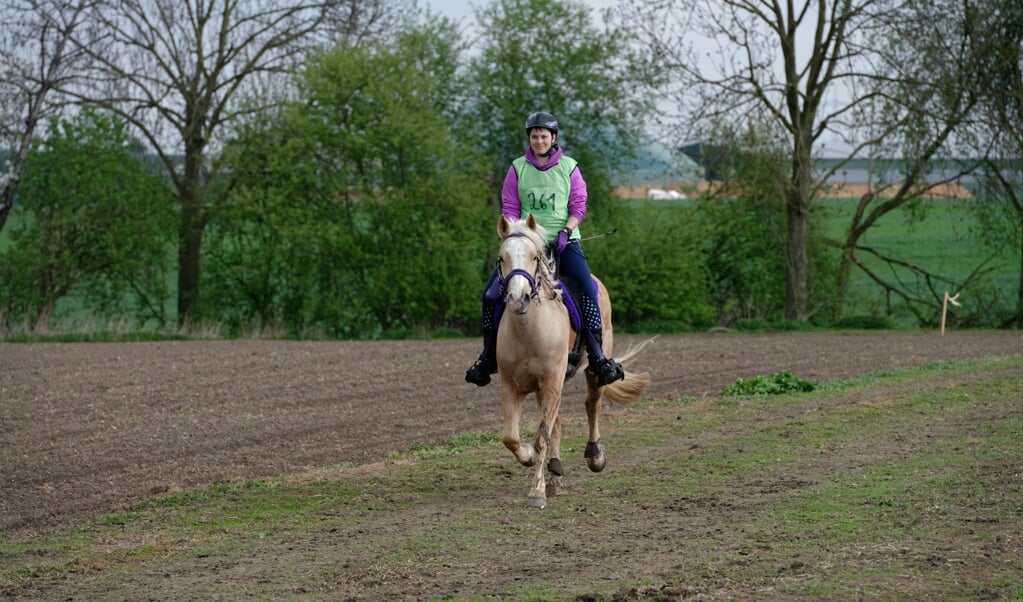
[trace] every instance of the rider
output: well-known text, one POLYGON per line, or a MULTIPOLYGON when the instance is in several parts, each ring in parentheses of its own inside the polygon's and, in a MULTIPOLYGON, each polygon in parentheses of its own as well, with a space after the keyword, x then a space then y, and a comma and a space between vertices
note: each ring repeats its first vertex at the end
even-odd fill
MULTIPOLYGON (((524 122, 530 144, 524 155, 515 159, 507 171, 502 190, 502 213, 510 220, 519 219, 531 213, 548 233, 548 243, 558 262, 560 278, 571 290, 580 293, 573 297, 579 300, 588 357, 588 370, 596 375, 598 385, 603 386, 624 378, 624 371, 620 363, 603 355, 601 317, 597 299, 597 288, 580 245, 579 225, 587 213, 587 191, 585 182, 575 160, 565 155, 557 144, 558 120, 549 112, 534 112, 524 122)), ((479 357, 466 372, 466 381, 482 387, 490 383, 490 375, 497 372, 496 351, 496 334, 500 316, 494 314, 498 299, 486 293, 493 290, 499 272, 495 269, 484 288, 482 320, 484 347, 479 357)), ((576 366, 569 366, 569 374, 573 373, 576 366)))

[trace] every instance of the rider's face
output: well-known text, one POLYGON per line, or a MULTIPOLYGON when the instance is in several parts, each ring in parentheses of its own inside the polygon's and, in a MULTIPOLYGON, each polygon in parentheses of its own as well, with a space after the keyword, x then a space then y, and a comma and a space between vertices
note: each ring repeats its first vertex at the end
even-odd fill
POLYGON ((530 130, 529 135, 530 145, 534 153, 539 156, 544 156, 550 149, 556 137, 548 130, 544 128, 537 127, 530 130))

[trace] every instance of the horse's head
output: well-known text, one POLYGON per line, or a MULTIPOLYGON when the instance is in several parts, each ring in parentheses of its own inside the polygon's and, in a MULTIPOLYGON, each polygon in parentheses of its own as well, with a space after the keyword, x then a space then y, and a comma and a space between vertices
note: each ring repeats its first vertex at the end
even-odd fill
POLYGON ((530 302, 536 298, 544 276, 547 259, 545 255, 546 243, 546 232, 536 221, 531 213, 525 220, 510 221, 502 215, 499 219, 497 227, 502 240, 498 260, 507 309, 523 315, 528 311, 530 302))

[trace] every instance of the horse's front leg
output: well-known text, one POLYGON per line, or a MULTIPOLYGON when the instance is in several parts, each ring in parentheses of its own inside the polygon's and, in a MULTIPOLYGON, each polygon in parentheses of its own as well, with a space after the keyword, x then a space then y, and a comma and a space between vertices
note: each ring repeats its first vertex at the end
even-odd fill
MULTIPOLYGON (((561 397, 561 388, 564 369, 544 379, 537 393, 537 399, 541 412, 541 420, 536 434, 535 447, 538 452, 537 456, 533 482, 527 501, 529 506, 539 508, 546 507, 547 485, 544 472, 546 458, 555 459, 560 452, 560 423, 559 412, 561 397)), ((553 465, 560 470, 560 459, 553 465)))
POLYGON ((520 440, 520 425, 522 404, 525 396, 517 391, 512 387, 504 386, 502 393, 503 444, 515 455, 518 462, 525 466, 533 466, 536 462, 536 453, 533 446, 520 440))
POLYGON ((584 455, 587 461, 588 468, 593 472, 602 472, 606 466, 606 456, 602 447, 599 426, 599 413, 601 397, 601 388, 596 385, 596 376, 587 373, 587 395, 585 404, 589 427, 589 434, 588 441, 584 455))
POLYGON ((527 496, 527 505, 534 508, 543 509, 546 505, 545 468, 544 464, 550 445, 550 427, 545 420, 541 420, 534 444, 537 451, 531 488, 527 496))

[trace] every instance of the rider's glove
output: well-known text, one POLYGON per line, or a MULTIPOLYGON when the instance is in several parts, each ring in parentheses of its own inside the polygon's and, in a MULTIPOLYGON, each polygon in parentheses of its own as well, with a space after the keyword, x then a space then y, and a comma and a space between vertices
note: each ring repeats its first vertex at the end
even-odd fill
POLYGON ((567 246, 571 231, 567 228, 561 229, 553 242, 554 250, 556 254, 561 254, 567 246))

